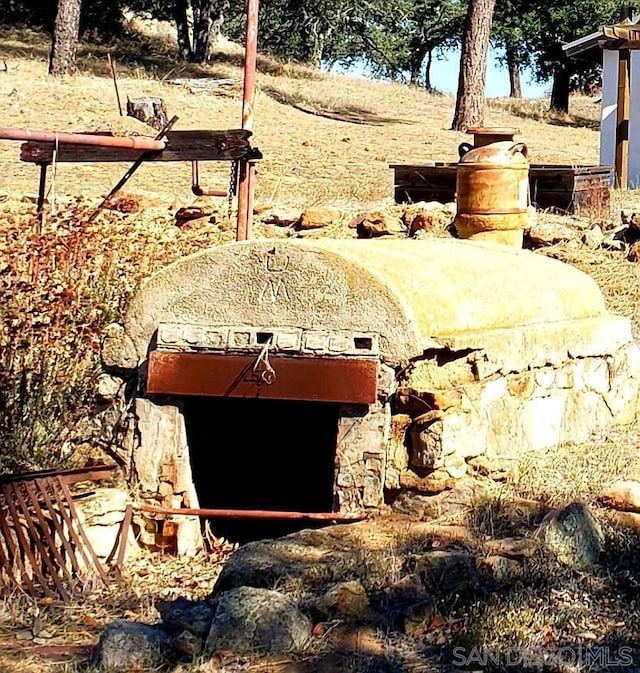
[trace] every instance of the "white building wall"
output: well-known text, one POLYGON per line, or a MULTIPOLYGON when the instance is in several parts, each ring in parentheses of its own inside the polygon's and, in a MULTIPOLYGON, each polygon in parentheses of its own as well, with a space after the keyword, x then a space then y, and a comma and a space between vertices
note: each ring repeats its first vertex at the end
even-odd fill
POLYGON ((602 81, 603 81, 601 106, 600 166, 613 166, 615 161, 617 109, 618 52, 614 50, 603 50, 603 70, 602 81))

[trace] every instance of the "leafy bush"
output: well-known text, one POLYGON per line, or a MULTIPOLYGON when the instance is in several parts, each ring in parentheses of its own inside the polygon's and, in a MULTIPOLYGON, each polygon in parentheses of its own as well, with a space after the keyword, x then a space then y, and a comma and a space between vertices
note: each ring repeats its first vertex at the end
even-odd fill
POLYGON ((62 213, 47 222, 43 233, 34 233, 34 221, 31 213, 16 214, 16 207, 5 203, 0 215, 0 473, 67 466, 73 446, 92 439, 87 434, 86 421, 93 413, 93 382, 100 369, 99 355, 102 330, 107 324, 119 320, 125 306, 141 279, 175 259, 209 243, 214 225, 194 231, 179 231, 166 209, 141 212, 135 201, 122 201, 124 213, 108 209, 92 222, 87 222, 88 207, 79 197, 62 213))

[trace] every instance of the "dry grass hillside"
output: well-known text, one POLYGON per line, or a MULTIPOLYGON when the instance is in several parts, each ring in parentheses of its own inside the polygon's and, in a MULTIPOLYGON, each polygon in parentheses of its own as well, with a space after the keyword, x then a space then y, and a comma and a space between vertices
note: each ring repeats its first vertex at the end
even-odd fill
MULTIPOLYGON (((341 76, 324 75, 298 66, 260 58, 253 144, 263 152, 257 188, 257 200, 300 204, 354 201, 361 203, 382 199, 391 195, 390 163, 457 160, 457 145, 469 137, 449 130, 455 102, 451 96, 428 94, 421 90, 341 76)), ((0 55, 7 63, 7 72, 0 72, 0 113, 3 126, 76 132, 95 130, 152 134, 147 126, 119 116, 114 88, 108 73, 105 47, 84 44, 81 50, 78 75, 64 80, 52 80, 46 75, 48 46, 40 34, 24 30, 4 33, 0 39, 0 55)), ((241 86, 221 94, 191 93, 189 87, 170 84, 171 79, 197 77, 241 79, 241 53, 229 46, 210 67, 178 66, 161 52, 164 43, 155 41, 144 50, 130 43, 114 49, 121 97, 158 96, 165 101, 168 114, 180 116, 175 129, 217 129, 238 128, 241 118, 241 86)), ((491 101, 484 121, 487 126, 517 126, 534 163, 597 164, 598 134, 592 125, 599 112, 595 100, 577 99, 573 102, 575 116, 554 119, 545 117, 545 100, 512 105, 507 101, 491 101), (580 125, 586 117, 591 125, 580 125)), ((123 165, 60 165, 56 180, 57 195, 99 196, 123 174, 123 165)), ((128 190, 151 192, 183 205, 190 200, 190 173, 187 165, 144 166, 129 184, 128 190)), ((37 190, 37 169, 18 162, 19 143, 0 141, 1 192, 31 194, 37 190)), ((228 174, 227 165, 212 165, 205 168, 203 179, 224 188, 228 174)))
MULTIPOLYGON (((225 199, 217 201, 218 214, 196 225, 175 226, 175 210, 193 203, 190 166, 183 164, 144 164, 127 185, 125 196, 89 224, 86 216, 127 168, 124 164, 59 164, 48 196, 43 233, 35 233, 34 204, 39 169, 19 161, 19 142, 0 140, 0 415, 2 438, 0 470, 79 461, 101 447, 87 447, 83 437, 91 407, 91 383, 98 369, 97 354, 102 326, 118 318, 140 280, 178 257, 234 238, 225 199)), ((260 57, 253 144, 263 152, 257 181, 256 210, 323 205, 352 209, 392 204, 392 174, 388 164, 457 160, 457 146, 469 136, 449 130, 454 108, 453 98, 396 85, 330 75, 260 57)), ((157 618, 156 601, 166 597, 207 595, 221 559, 214 554, 201 562, 143 557, 127 569, 127 586, 114 586, 86 604, 57 605, 15 595, 0 600, 0 671, 78 673, 104 626, 119 616, 151 622, 157 618), (35 626, 49 635, 34 640, 35 626)), ((545 573, 523 595, 479 601, 466 615, 454 604, 424 636, 425 652, 455 640, 469 623, 493 642, 508 643, 512 637, 537 642, 571 633, 587 633, 585 642, 639 642, 637 537, 608 528, 611 557, 620 558, 628 581, 618 593, 611 578, 545 573)), ((81 44, 77 75, 57 81, 46 76, 48 43, 38 31, 0 29, 0 118, 0 126, 72 132, 97 131, 154 136, 150 128, 119 113, 106 59, 107 47, 95 42, 81 44)), ((156 96, 164 100, 169 116, 178 115, 177 129, 232 129, 241 126, 241 48, 227 43, 206 68, 174 61, 170 30, 136 24, 145 33, 112 46, 121 97, 156 96), (209 92, 186 82, 189 78, 232 81, 209 92)), ((595 505, 598 492, 615 478, 640 477, 636 426, 601 436, 581 447, 558 447, 523 464, 519 473, 490 504, 475 514, 478 535, 497 534, 504 520, 504 504, 512 497, 534 498, 555 507, 577 497, 595 505)), ((533 164, 598 164, 598 100, 573 97, 569 116, 549 116, 545 101, 488 100, 485 126, 519 127, 533 164)), ((636 334, 640 334, 639 270, 619 252, 556 247, 547 251, 588 271, 600 283, 610 308, 633 319, 636 334)), ((619 211, 640 207, 637 192, 615 192, 610 215, 598 222, 606 231, 619 224, 619 211)), ((229 166, 222 162, 201 165, 201 185, 225 189, 229 180, 229 166)), ((256 223, 255 236, 297 236, 293 230, 256 223)), ((393 671, 443 670, 429 654, 416 666, 379 669, 393 671)), ((248 661, 224 670, 267 670, 248 661)), ((222 672, 222 668, 175 667, 174 671, 222 672)), ((577 218, 540 214, 568 225, 581 224, 577 218)), ((330 234, 354 236, 345 225, 330 234)), ((308 671, 276 667, 269 670, 308 671)))

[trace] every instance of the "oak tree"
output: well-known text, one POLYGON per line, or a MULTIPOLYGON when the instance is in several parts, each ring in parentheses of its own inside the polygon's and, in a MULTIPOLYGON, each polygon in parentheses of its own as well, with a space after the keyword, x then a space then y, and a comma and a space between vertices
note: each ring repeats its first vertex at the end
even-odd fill
POLYGON ((471 127, 482 125, 484 112, 487 59, 493 16, 496 0, 470 0, 465 22, 461 53, 457 97, 452 129, 464 131, 471 127))
POLYGON ((58 6, 53 35, 52 46, 50 54, 49 73, 55 75, 65 75, 75 73, 76 63, 76 55, 79 36, 81 0, 58 0, 58 6))

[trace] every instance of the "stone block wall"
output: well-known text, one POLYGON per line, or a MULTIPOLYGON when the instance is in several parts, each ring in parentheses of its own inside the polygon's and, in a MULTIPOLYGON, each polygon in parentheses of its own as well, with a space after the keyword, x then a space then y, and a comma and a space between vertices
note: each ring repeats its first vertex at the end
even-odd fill
POLYGON ((497 471, 530 453, 563 443, 580 443, 588 441, 594 431, 616 424, 633 422, 638 410, 640 375, 640 349, 633 341, 605 354, 573 357, 516 371, 477 365, 491 360, 484 351, 432 352, 426 357, 413 363, 398 382, 388 457, 386 488, 391 489, 409 488, 433 493, 466 473, 471 466, 480 462, 490 470, 493 466, 497 471))

